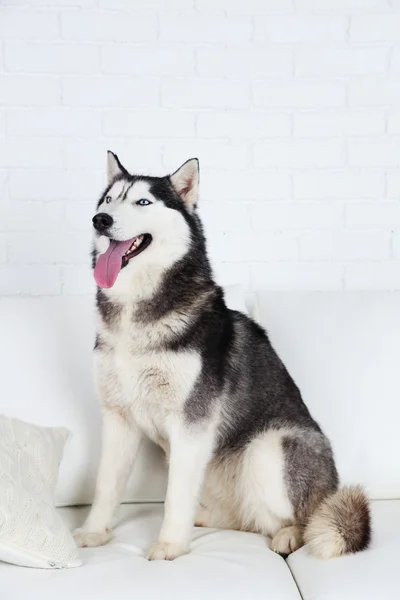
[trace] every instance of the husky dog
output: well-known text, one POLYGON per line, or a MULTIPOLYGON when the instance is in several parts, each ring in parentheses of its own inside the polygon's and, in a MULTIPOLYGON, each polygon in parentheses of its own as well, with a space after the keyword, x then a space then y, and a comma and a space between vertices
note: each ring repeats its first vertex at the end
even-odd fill
POLYGON ((361 487, 338 488, 338 478, 330 443, 310 414, 297 387, 271 345, 265 331, 245 315, 226 307, 222 290, 213 280, 202 227, 197 212, 199 172, 197 159, 188 160, 171 176, 158 177, 130 175, 113 153, 108 153, 108 185, 99 201, 93 223, 95 232, 94 275, 98 285, 97 298, 98 326, 94 352, 96 376, 103 414, 102 452, 94 502, 88 518, 74 536, 79 546, 98 546, 110 541, 112 516, 121 498, 143 435, 164 448, 170 466, 164 518, 158 541, 148 550, 147 558, 172 560, 189 551, 192 524, 257 532, 272 538, 272 550, 287 555, 306 543, 316 557, 327 558, 364 550, 370 542, 370 518, 368 501, 361 487))

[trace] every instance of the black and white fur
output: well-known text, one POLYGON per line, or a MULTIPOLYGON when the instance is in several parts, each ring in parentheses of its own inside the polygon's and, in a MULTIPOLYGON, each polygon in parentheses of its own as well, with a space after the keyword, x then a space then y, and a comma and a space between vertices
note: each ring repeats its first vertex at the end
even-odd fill
MULTIPOLYGON (((360 487, 340 488, 330 444, 302 401, 300 392, 272 347, 265 331, 248 317, 226 307, 222 290, 214 283, 202 228, 196 209, 198 194, 198 160, 191 159, 172 175, 160 178, 130 175, 112 152, 108 156, 108 185, 99 202, 96 213, 109 213, 114 221, 106 236, 121 241, 149 232, 153 242, 121 270, 113 288, 97 291, 98 330, 94 353, 96 378, 103 411, 103 444, 94 504, 84 526, 74 534, 79 546, 98 546, 111 539, 111 519, 124 491, 142 436, 146 436, 164 448, 170 466, 164 518, 158 541, 148 550, 148 559, 173 559, 189 551, 192 524, 257 532, 271 537, 273 550, 287 555, 307 542, 314 556, 327 558, 367 548, 370 537, 369 503, 360 487), (142 197, 152 202, 142 207, 135 203, 142 197)), ((105 239, 95 235, 94 263, 105 239)))

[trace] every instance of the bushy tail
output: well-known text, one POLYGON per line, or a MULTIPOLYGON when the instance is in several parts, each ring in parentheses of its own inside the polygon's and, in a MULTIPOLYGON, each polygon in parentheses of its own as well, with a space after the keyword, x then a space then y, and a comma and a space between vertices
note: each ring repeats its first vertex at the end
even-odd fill
POLYGON ((347 553, 354 553, 366 549, 370 543, 371 533, 370 512, 368 499, 363 489, 359 486, 352 486, 343 488, 326 498, 311 516, 305 528, 304 535, 304 542, 309 545, 311 553, 316 557, 326 559, 341 556, 347 553))

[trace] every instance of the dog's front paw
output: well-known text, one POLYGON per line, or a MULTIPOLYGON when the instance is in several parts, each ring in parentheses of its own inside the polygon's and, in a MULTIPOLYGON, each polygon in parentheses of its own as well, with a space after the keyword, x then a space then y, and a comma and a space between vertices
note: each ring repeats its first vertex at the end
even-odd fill
POLYGON ((151 546, 147 553, 147 560, 173 560, 176 558, 189 552, 189 548, 185 545, 174 543, 159 541, 151 546))
POLYGON ((108 543, 112 537, 112 533, 110 529, 108 529, 98 532, 92 532, 86 531, 82 529, 76 529, 73 534, 74 539, 78 547, 95 547, 104 545, 108 543))

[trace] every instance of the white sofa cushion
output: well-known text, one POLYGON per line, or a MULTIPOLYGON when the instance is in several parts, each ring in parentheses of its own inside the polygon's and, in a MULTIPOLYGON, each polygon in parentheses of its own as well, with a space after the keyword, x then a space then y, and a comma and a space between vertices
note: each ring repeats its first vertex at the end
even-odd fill
MULTIPOLYGON (((100 449, 101 418, 99 404, 94 391, 92 372, 92 350, 94 339, 94 301, 92 297, 74 297, 34 298, 1 298, 0 303, 0 363, 2 367, 2 393, 0 397, 0 411, 21 419, 47 426, 61 425, 66 427, 73 433, 66 447, 57 489, 56 502, 58 506, 88 503, 92 501, 100 449)), ((159 501, 164 499, 166 482, 164 459, 160 450, 150 442, 144 442, 125 494, 125 501, 159 501)), ((228 306, 246 311, 244 292, 240 286, 231 286, 225 289, 228 306)))
POLYGON ((21 566, 43 568, 47 569, 75 567, 81 564, 76 546, 71 534, 54 506, 54 496, 59 466, 62 457, 64 445, 69 432, 62 428, 43 428, 15 419, 0 415, 0 561, 5 561, 21 566))
POLYGON ((373 539, 371 548, 365 552, 325 561, 315 559, 308 554, 306 546, 289 557, 288 563, 304 600, 398 600, 400 596, 400 576, 398 567, 400 550, 400 500, 386 501, 372 501, 373 539))
POLYGON ((400 498, 400 383, 399 370, 400 348, 400 292, 318 292, 314 293, 258 293, 258 310, 262 324, 267 328, 272 342, 301 390, 304 399, 312 414, 332 441, 342 482, 364 484, 372 498, 400 498))
MULTIPOLYGON (((296 585, 284 560, 269 549, 267 540, 255 534, 231 531, 218 531, 210 529, 195 529, 190 553, 171 562, 159 561, 148 562, 145 558, 146 550, 157 538, 163 515, 163 504, 133 504, 120 506, 113 540, 104 547, 82 549, 81 554, 84 564, 80 569, 47 574, 39 580, 30 570, 25 570, 17 578, 14 568, 0 564, 0 587, 3 597, 9 600, 52 600, 56 599, 91 600, 131 600, 135 598, 174 600, 219 600, 225 598, 232 600, 264 600, 268 598, 275 600, 301 600, 296 585)), ((87 513, 87 508, 76 507, 59 509, 71 529, 81 524, 87 513)))

